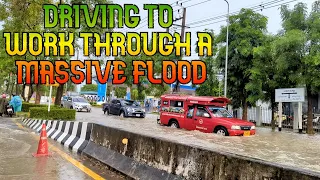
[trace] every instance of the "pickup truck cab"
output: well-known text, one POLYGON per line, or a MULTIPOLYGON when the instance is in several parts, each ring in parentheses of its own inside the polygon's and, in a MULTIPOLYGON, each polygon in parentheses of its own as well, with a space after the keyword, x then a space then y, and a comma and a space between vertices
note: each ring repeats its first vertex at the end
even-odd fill
POLYGON ((145 112, 137 102, 132 100, 120 99, 113 99, 110 104, 107 103, 103 104, 103 108, 102 109, 105 114, 107 113, 109 116, 109 114, 118 115, 122 117, 139 117, 144 118, 145 116, 145 112))
POLYGON ((220 97, 189 96, 183 95, 174 95, 170 94, 161 96, 160 118, 158 121, 159 124, 169 126, 176 128, 182 128, 188 130, 196 130, 207 133, 216 133, 223 136, 249 136, 255 134, 255 125, 250 122, 234 118, 225 108, 230 101, 226 98, 220 97))

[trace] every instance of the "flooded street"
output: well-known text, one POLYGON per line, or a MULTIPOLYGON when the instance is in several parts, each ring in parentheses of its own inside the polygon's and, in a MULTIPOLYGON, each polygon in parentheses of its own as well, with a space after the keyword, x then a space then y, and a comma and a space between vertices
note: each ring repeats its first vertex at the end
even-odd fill
POLYGON ((91 113, 81 112, 76 115, 77 120, 96 123, 129 131, 154 137, 165 139, 176 142, 200 147, 220 152, 232 153, 244 156, 248 156, 254 158, 266 161, 315 171, 320 172, 320 135, 310 136, 303 134, 299 134, 288 131, 276 132, 271 132, 271 128, 257 128, 257 133, 255 136, 247 137, 222 137, 215 134, 209 134, 196 131, 188 131, 161 126, 156 123, 157 115, 152 114, 148 114, 145 119, 133 118, 121 118, 117 116, 112 116, 104 115, 100 108, 94 108, 91 113))
POLYGON ((40 157, 36 158, 31 155, 37 152, 39 137, 29 129, 25 128, 20 128, 12 119, 0 117, 0 179, 13 180, 60 180, 64 179, 73 180, 89 180, 93 177, 88 176, 85 172, 72 164, 70 159, 80 162, 105 179, 111 179, 120 180, 124 178, 118 176, 101 165, 98 165, 70 151, 54 141, 50 139, 48 139, 50 145, 53 145, 53 147, 49 147, 50 157, 40 157), (64 153, 70 158, 69 160, 60 155, 64 153), (54 146, 58 151, 53 149, 54 146))

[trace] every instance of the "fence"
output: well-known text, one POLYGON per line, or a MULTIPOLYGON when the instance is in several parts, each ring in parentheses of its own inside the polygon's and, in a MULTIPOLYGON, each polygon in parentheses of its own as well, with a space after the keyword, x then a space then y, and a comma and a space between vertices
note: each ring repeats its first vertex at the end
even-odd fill
MULTIPOLYGON (((261 107, 260 106, 256 107, 248 108, 248 110, 247 114, 248 120, 252 121, 256 121, 259 117, 257 117, 259 114, 257 109, 260 108, 261 116, 261 123, 264 124, 271 124, 272 116, 272 110, 268 107, 261 107)), ((241 119, 243 114, 243 112, 242 108, 238 108, 240 109, 237 109, 237 117, 241 119)))
MULTIPOLYGON (((260 121, 262 126, 271 126, 272 114, 272 110, 268 107, 263 107, 260 106, 256 107, 248 108, 247 117, 248 120, 257 122, 259 119, 259 117, 261 121, 260 121), (260 113, 259 111, 260 108, 260 113)), ((287 116, 285 116, 286 118, 282 120, 282 128, 291 129, 293 129, 294 119, 292 119, 287 116)), ((320 132, 320 114, 316 116, 315 115, 313 122, 313 128, 315 132, 320 132)), ((240 109, 235 109, 236 113, 234 114, 240 119, 242 118, 243 112, 242 108, 238 108, 240 109)), ((302 121, 302 130, 305 132, 307 129, 307 121, 308 120, 304 119, 302 121)), ((276 120, 276 125, 278 125, 278 120, 276 120)))

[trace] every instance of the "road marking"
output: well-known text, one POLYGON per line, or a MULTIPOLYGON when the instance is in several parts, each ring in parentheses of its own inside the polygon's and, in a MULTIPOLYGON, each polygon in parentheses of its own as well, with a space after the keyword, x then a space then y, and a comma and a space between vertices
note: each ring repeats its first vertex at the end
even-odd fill
MULTIPOLYGON (((105 179, 94 172, 82 164, 78 161, 74 159, 54 146, 48 143, 50 148, 51 149, 56 152, 62 157, 68 161, 82 171, 91 177, 96 180, 105 180, 105 179)), ((24 129, 24 127, 19 123, 15 122, 15 123, 19 128, 24 129)), ((35 136, 37 135, 34 134, 32 135, 37 139, 39 139, 40 138, 35 136)))

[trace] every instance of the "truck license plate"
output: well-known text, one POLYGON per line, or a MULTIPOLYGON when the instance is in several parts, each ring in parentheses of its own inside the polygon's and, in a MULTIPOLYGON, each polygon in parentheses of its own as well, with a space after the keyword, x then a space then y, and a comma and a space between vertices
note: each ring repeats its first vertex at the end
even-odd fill
POLYGON ((250 131, 244 131, 244 135, 242 136, 250 136, 250 131))
POLYGON ((136 114, 136 117, 140 117, 140 114, 136 114))

